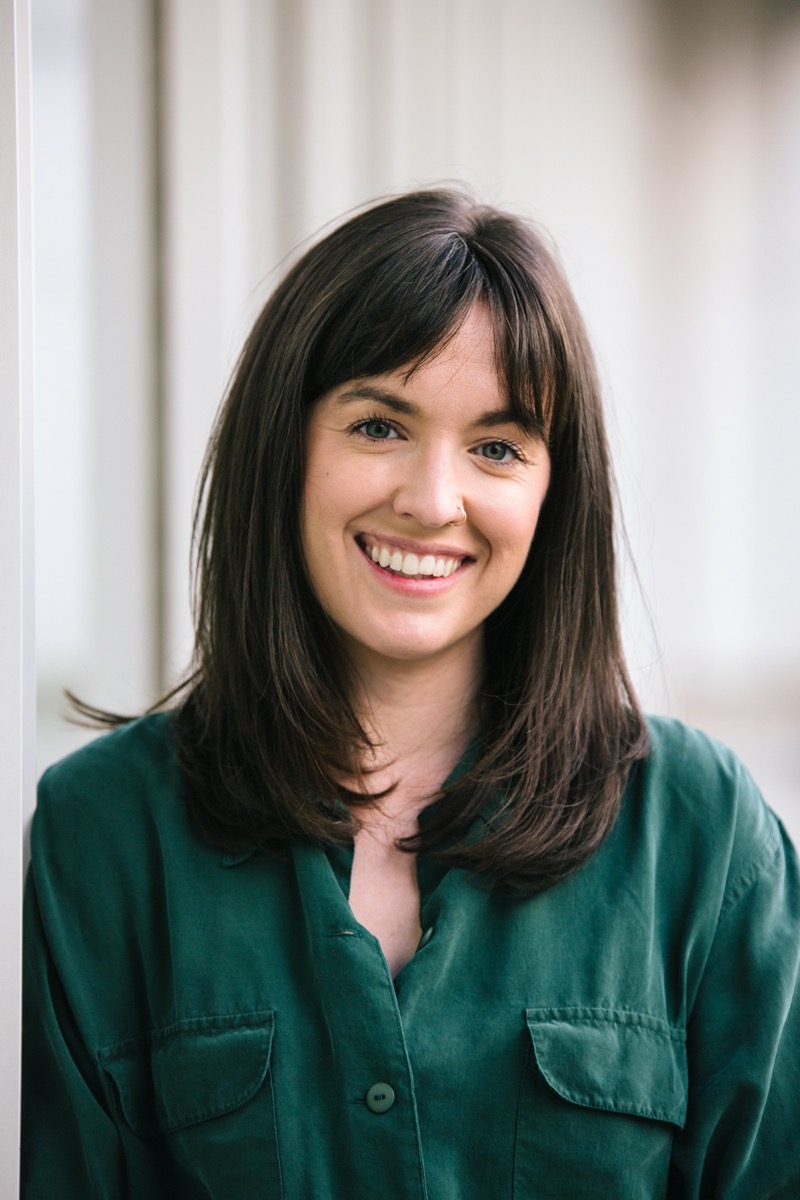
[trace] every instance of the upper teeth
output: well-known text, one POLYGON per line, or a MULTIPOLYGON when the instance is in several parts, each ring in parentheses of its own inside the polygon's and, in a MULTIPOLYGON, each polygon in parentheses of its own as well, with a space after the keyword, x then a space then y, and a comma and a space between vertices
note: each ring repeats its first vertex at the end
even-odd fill
POLYGON ((429 554, 419 556, 413 553, 404 554, 401 550, 385 545, 376 544, 366 548, 367 553, 375 563, 394 572, 410 576, 423 576, 446 577, 456 571, 463 559, 439 557, 429 554))

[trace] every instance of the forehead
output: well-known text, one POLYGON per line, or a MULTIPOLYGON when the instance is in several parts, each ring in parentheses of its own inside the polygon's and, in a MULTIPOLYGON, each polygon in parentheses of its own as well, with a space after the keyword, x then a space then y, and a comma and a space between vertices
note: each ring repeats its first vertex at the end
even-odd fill
POLYGON ((326 398, 337 408, 344 410, 373 405, 397 415, 461 425, 477 425, 489 429, 502 424, 517 423, 508 403, 504 384, 497 371, 493 333, 490 321, 481 314, 470 316, 448 339, 420 362, 378 375, 353 380, 332 391, 326 398))
POLYGON ((433 399, 438 393, 449 395, 454 392, 461 394, 465 404, 482 399, 496 407, 504 406, 504 386, 497 369, 496 342, 490 317, 482 305, 474 305, 461 324, 437 347, 412 366, 399 368, 386 376, 398 382, 405 391, 429 394, 433 399))

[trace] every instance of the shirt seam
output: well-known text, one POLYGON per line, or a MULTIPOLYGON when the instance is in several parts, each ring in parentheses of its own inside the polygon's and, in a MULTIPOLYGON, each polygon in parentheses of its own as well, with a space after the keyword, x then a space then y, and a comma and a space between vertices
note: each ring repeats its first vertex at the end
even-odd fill
POLYGON ((731 885, 720 909, 716 930, 718 932, 751 889, 767 872, 778 858, 780 849, 780 842, 776 826, 772 837, 766 844, 758 857, 739 875, 733 885, 731 885))

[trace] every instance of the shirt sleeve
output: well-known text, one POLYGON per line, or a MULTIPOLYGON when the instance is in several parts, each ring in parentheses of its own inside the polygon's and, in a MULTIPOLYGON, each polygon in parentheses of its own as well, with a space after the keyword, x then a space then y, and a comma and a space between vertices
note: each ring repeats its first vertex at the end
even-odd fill
POLYGON ((777 822, 766 810, 774 836, 730 884, 688 1026, 689 1104, 685 1128, 674 1144, 670 1195, 687 1200, 794 1200, 800 1193, 800 881, 796 852, 777 822))
POLYGON ((128 1196, 122 1153, 116 1126, 105 1105, 97 1064, 80 1037, 51 955, 41 917, 34 874, 30 869, 26 882, 24 908, 21 1200, 52 1200, 53 1196, 80 1197, 89 1200, 123 1200, 128 1196))

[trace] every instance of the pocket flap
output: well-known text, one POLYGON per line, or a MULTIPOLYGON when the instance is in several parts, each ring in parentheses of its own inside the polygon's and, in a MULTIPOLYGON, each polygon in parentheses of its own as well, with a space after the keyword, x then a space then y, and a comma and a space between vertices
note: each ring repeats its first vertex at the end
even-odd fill
POLYGON ((261 1086, 269 1070, 274 1024, 274 1012, 260 1012, 187 1019, 146 1035, 99 1050, 99 1061, 114 1082, 123 1116, 133 1132, 143 1137, 167 1133, 231 1112, 252 1098, 261 1086))
POLYGON ((685 1032, 646 1014, 610 1009, 571 1007, 567 1008, 527 1009, 525 1015, 539 1071, 552 1089, 565 1099, 580 1106, 665 1121, 682 1128, 685 1121, 687 1101, 687 1070, 685 1032))

